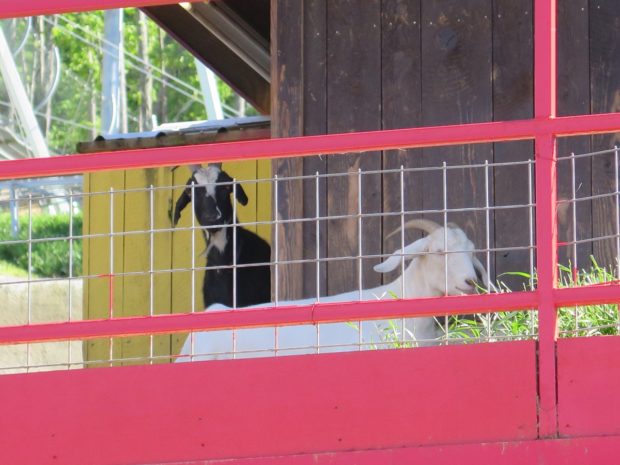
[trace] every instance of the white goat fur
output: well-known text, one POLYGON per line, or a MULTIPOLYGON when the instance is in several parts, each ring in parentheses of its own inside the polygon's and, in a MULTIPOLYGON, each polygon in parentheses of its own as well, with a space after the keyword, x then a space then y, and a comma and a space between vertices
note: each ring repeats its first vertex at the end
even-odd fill
MULTIPOLYGON (((478 270, 486 287, 487 283, 486 271, 480 261, 473 255, 474 245, 460 228, 450 223, 446 229, 429 220, 410 220, 405 227, 424 229, 428 235, 394 252, 388 259, 374 267, 375 271, 382 273, 394 270, 401 266, 402 260, 411 260, 405 268, 403 274, 390 283, 361 291, 357 290, 320 298, 320 302, 329 302, 426 297, 474 293, 478 270), (447 261, 448 269, 447 278, 444 269, 447 261), (444 254, 444 249, 450 253, 444 254)), ((227 358, 232 350, 232 335, 230 330, 194 333, 193 353, 210 355, 195 357, 200 360, 207 359, 227 358)), ((308 346, 316 346, 316 330, 312 325, 280 327, 278 337, 278 350, 288 353, 313 353, 317 350, 308 346), (285 349, 305 346, 309 348, 294 350, 285 349)), ((274 349, 274 328, 269 328, 237 330, 236 351, 241 352, 238 357, 258 356, 274 349)), ((321 324, 320 331, 321 352, 339 350, 322 346, 351 345, 359 342, 359 331, 351 325, 345 323, 321 324)), ((421 345, 433 344, 441 333, 432 317, 409 319, 407 325, 408 334, 421 345)), ((363 342, 369 344, 383 341, 384 328, 375 322, 370 321, 363 324, 362 334, 363 342)), ((306 305, 316 303, 316 298, 278 302, 282 306, 306 305)), ((192 342, 189 337, 180 353, 186 355, 192 353, 192 342)), ((216 304, 205 310, 231 310, 225 306, 216 304)), ((268 302, 251 308, 268 307, 274 305, 268 302)), ((179 361, 188 360, 182 357, 179 361)))

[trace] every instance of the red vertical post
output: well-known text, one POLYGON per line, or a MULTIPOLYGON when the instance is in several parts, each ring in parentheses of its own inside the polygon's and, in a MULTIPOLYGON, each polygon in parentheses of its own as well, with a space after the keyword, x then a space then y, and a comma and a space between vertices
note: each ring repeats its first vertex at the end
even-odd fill
MULTIPOLYGON (((556 146, 554 133, 538 135, 535 140, 536 178, 536 218, 537 252, 539 335, 538 361, 539 365, 539 437, 556 437, 558 432, 557 413, 556 364, 557 313, 553 293, 557 280, 557 266, 556 171, 556 146)), ((535 118, 540 121, 556 118, 556 0, 535 0, 534 47, 535 57, 534 70, 535 118)))

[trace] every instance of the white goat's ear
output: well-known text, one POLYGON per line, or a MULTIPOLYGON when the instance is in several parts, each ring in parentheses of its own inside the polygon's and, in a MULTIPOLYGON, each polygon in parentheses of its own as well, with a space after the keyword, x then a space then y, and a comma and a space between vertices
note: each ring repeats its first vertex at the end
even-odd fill
POLYGON ((477 257, 473 256, 473 262, 474 268, 480 275, 485 289, 489 289, 489 284, 487 272, 483 265, 477 257))
MULTIPOLYGON (((401 263, 402 255, 413 254, 419 253, 427 249, 428 241, 428 235, 408 245, 403 249, 396 250, 387 260, 373 267, 376 272, 383 273, 389 272, 395 269, 401 263)), ((410 260, 412 257, 405 257, 405 260, 410 260)))

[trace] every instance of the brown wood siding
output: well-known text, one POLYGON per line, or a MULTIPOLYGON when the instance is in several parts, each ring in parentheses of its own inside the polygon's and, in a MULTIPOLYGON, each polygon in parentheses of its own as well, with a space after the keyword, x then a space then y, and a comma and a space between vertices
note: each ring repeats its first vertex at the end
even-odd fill
MULTIPOLYGON (((491 59, 492 33, 491 25, 492 5, 491 0, 466 0, 448 3, 439 0, 422 3, 422 120, 423 126, 491 121, 492 115, 491 59)), ((447 209, 485 206, 485 188, 484 169, 470 169, 446 170, 447 192, 447 209)), ((423 166, 436 167, 445 161, 447 165, 484 164, 486 160, 493 162, 492 144, 471 145, 430 148, 423 150, 423 166)), ((446 221, 455 222, 469 235, 478 247, 485 246, 485 215, 483 211, 449 213, 446 221)), ((424 173, 423 209, 444 209, 444 174, 440 169, 424 173)), ((442 214, 433 214, 431 218, 443 225, 444 219, 442 214)), ((492 238, 493 223, 489 223, 492 238)))
MULTIPOLYGON (((597 0, 589 2, 590 36, 590 63, 591 113, 620 112, 620 4, 613 0, 597 0)), ((612 196, 592 201, 592 213, 593 237, 609 236, 615 234, 615 213, 615 200, 612 196)), ((592 159, 592 195, 608 193, 615 190, 615 175, 614 154, 610 154, 592 159)), ((616 252, 615 239, 593 242, 593 256, 605 258, 605 262, 599 264, 609 265, 615 263, 616 252)), ((620 144, 620 133, 593 137, 592 150, 605 150, 620 144)))
MULTIPOLYGON (((273 27, 274 67, 272 87, 275 120, 273 136, 328 133, 531 118, 533 114, 533 0, 296 0, 272 0, 273 27)), ((620 111, 620 40, 620 4, 613 0, 558 0, 558 115, 620 111)), ((275 171, 282 177, 363 170, 410 168, 462 164, 525 161, 534 157, 532 141, 501 143, 307 158, 302 161, 275 161, 275 171)), ((490 258, 491 276, 513 271, 529 271, 529 211, 528 207, 493 211, 490 216, 490 247, 523 249, 493 253, 490 258)), ((489 174, 490 204, 497 207, 528 203, 528 166, 491 167, 489 174)), ((407 171, 403 185, 405 210, 443 209, 442 171, 427 172, 407 171)), ((399 212, 401 203, 400 172, 363 176, 363 212, 399 212)), ((448 208, 485 207, 485 169, 448 170, 448 208)), ((356 218, 324 221, 320 224, 320 252, 321 258, 357 255, 358 223, 356 218)), ((357 214, 357 174, 320 182, 320 215, 357 214)), ((613 190, 613 156, 576 160, 577 198, 613 190)), ((614 199, 577 203, 578 239, 614 234, 614 199)), ((307 179, 279 193, 278 219, 315 217, 315 179, 307 179)), ((400 215, 363 220, 363 253, 389 253, 400 247, 400 237, 386 237, 400 225, 400 215)), ((351 260, 321 264, 320 288, 322 296, 356 288, 358 263, 351 260)), ((316 259, 316 221, 290 227, 295 231, 285 245, 280 241, 279 259, 316 259)), ((281 279, 279 299, 316 295, 316 265, 307 263, 281 279)), ((559 157, 613 147, 617 137, 611 136, 563 138, 558 141, 559 157)), ((473 238, 477 248, 486 248, 485 212, 450 213, 447 220, 456 222, 473 238)), ((578 245, 578 266, 587 266, 592 252, 610 265, 617 254, 614 239, 578 245)), ((559 206, 559 244, 572 240, 572 205, 559 206)), ((558 165, 559 199, 571 199, 571 163, 565 160, 558 165)), ((375 286, 380 278, 368 270, 376 260, 365 260, 363 287, 375 286)), ((520 277, 502 276, 512 289, 519 289, 528 281, 520 277)), ((567 264, 572 258, 572 247, 559 247, 560 262, 567 264)), ((442 214, 426 214, 428 218, 443 221, 442 214)), ((407 232, 407 242, 417 237, 416 232, 407 232)))
MULTIPOLYGON (((275 0, 272 4, 272 62, 272 134, 277 137, 296 136, 303 135, 303 45, 302 34, 303 6, 300 0, 275 0)), ((301 193, 302 181, 288 181, 276 184, 278 201, 275 210, 276 219, 291 219, 302 218, 304 202, 301 193)), ((279 223, 274 230, 277 238, 279 261, 302 259, 302 223, 279 223)), ((302 292, 302 267, 298 265, 285 265, 278 267, 276 286, 276 273, 272 273, 272 288, 274 293, 291 298, 300 297, 302 292)), ((303 160, 290 158, 274 165, 273 173, 279 177, 299 176, 303 174, 303 160)))
MULTIPOLYGON (((419 3, 402 0, 384 0, 382 6, 382 82, 390 85, 383 86, 382 99, 382 121, 383 129, 393 129, 422 126, 422 81, 421 68, 422 64, 421 35, 421 8, 419 3)), ((404 171, 402 187, 400 172, 383 174, 383 184, 390 187, 383 190, 383 212, 401 212, 401 189, 405 200, 402 205, 404 211, 420 209, 423 199, 423 177, 420 172, 404 171)), ((383 170, 400 170, 400 167, 415 168, 422 166, 422 150, 395 150, 383 152, 383 170)), ((406 216, 402 219, 400 215, 384 217, 382 225, 384 252, 388 253, 401 248, 401 235, 398 234, 388 239, 388 235, 399 228, 402 221, 406 221, 412 217, 406 216)), ((389 282, 401 273, 399 268, 384 278, 385 282, 389 282)), ((407 241, 419 237, 409 232, 406 237, 407 241)))
MULTIPOLYGON (((588 15, 584 13, 588 10, 588 0, 565 0, 558 3, 558 106, 557 111, 560 116, 590 113, 589 64, 588 15)), ((558 168, 558 199, 572 199, 572 172, 571 161, 560 161, 572 153, 588 153, 591 148, 590 137, 559 138, 557 145, 559 159, 558 168)), ((559 247, 559 261, 566 265, 582 267, 589 265, 593 248, 591 243, 584 243, 577 246, 577 259, 574 260, 572 247, 559 247)), ((592 201, 583 201, 576 204, 577 224, 577 239, 592 238, 592 201)), ((575 159, 575 180, 578 187, 577 197, 582 197, 592 191, 591 178, 592 159, 575 159)), ((558 239, 560 243, 573 240, 573 209, 571 204, 562 204, 558 210, 558 239)))
MULTIPOLYGON (((327 4, 327 83, 327 133, 372 130, 381 129, 381 0, 366 0, 362 9, 358 0, 329 0, 327 4)), ((327 179, 327 215, 356 215, 358 211, 358 175, 331 178, 327 179)), ((355 217, 328 221, 327 252, 329 258, 358 255, 359 224, 355 217)), ((359 280, 358 262, 351 260, 341 260, 327 263, 327 292, 333 294, 350 290, 359 280)), ((381 166, 381 154, 377 152, 327 157, 327 168, 329 173, 336 173, 378 170, 381 166)), ((381 175, 363 175, 361 181, 363 213, 381 212, 381 175)), ((363 255, 381 253, 380 219, 376 218, 363 219, 361 231, 362 251, 363 255)), ((362 269, 364 287, 372 287, 379 283, 379 276, 371 270, 371 262, 365 259, 362 269)))
MULTIPOLYGON (((304 45, 303 54, 305 61, 311 65, 304 68, 304 100, 303 111, 305 135, 327 134, 327 0, 304 0, 304 45)), ((319 221, 318 240, 316 222, 305 223, 303 227, 303 259, 314 260, 327 257, 327 223, 319 221), (319 250, 317 258, 317 239, 319 250)), ((310 179, 303 182, 304 218, 317 217, 316 200, 317 179, 310 179)), ((327 157, 315 156, 303 159, 303 176, 313 176, 327 173, 327 157)), ((303 266, 303 296, 317 295, 316 264, 308 263, 303 266)), ((318 177, 319 200, 318 210, 319 216, 327 216, 327 186, 324 179, 318 177)), ((327 264, 321 261, 318 282, 318 292, 324 296, 327 288, 327 264)))
MULTIPOLYGON (((516 119, 526 119, 533 117, 533 46, 532 42, 533 20, 531 0, 496 0, 493 5, 493 119, 497 121, 516 119)), ((530 197, 527 182, 530 167, 526 165, 497 167, 493 171, 494 176, 490 181, 497 187, 494 192, 493 205, 504 206, 518 204, 527 205, 530 197)), ((522 247, 530 245, 530 211, 527 207, 518 209, 499 209, 495 211, 494 219, 495 233, 495 246, 499 248, 522 247)), ((513 289, 522 289, 523 279, 517 276, 503 274, 518 271, 530 272, 530 250, 506 250, 495 254, 495 265, 491 260, 491 273, 501 277, 502 281, 513 289)), ((534 152, 533 143, 528 141, 493 144, 495 162, 502 163, 523 161, 533 157, 534 152)))

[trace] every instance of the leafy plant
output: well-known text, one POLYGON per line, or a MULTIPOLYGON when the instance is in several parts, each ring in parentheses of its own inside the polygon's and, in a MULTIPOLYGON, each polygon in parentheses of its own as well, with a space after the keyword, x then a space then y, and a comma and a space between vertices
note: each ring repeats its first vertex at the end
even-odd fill
MULTIPOLYGON (((82 245, 80 240, 68 241, 70 215, 66 214, 55 215, 41 214, 32 215, 31 232, 33 241, 30 246, 31 258, 30 262, 31 272, 43 277, 69 277, 70 250, 72 246, 73 275, 81 274, 82 258, 82 245)), ((29 220, 28 215, 20 215, 19 220, 19 232, 17 237, 13 237, 11 230, 11 221, 10 214, 0 214, 0 259, 9 263, 27 272, 29 264, 29 247, 28 243, 29 231, 29 220)), ((73 235, 80 235, 82 230, 82 215, 73 215, 73 235)))
MULTIPOLYGON (((574 337, 600 335, 615 335, 619 333, 618 305, 614 304, 600 304, 596 305, 579 306, 572 308, 563 308, 558 311, 560 335, 574 337)), ((591 265, 588 270, 582 270, 574 274, 570 267, 560 266, 559 271, 559 287, 574 287, 601 284, 615 281, 616 277, 612 270, 599 265, 593 256, 590 256, 591 265)))

